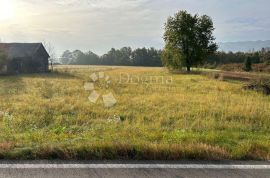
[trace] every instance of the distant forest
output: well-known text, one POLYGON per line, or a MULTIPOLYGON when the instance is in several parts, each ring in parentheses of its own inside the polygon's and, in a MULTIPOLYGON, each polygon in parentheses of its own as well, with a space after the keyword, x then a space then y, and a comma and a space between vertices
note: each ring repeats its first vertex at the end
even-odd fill
MULTIPOLYGON (((120 49, 116 49, 112 48, 109 52, 101 56, 100 56, 90 51, 85 53, 79 50, 76 50, 72 52, 67 50, 61 55, 60 61, 62 64, 79 65, 107 65, 130 66, 150 66, 157 67, 162 66, 162 60, 161 58, 162 54, 162 50, 158 50, 153 48, 139 48, 134 50, 130 47, 124 47, 120 49)), ((203 65, 211 67, 216 67, 223 64, 240 63, 244 63, 247 57, 251 57, 252 63, 254 64, 263 63, 270 64, 270 48, 263 48, 262 50, 253 52, 235 52, 237 53, 229 52, 221 52, 219 51, 214 54, 206 59, 203 65)))
POLYGON ((113 48, 108 52, 102 56, 98 56, 98 55, 90 51, 85 53, 79 50, 76 50, 72 52, 68 51, 68 50, 63 53, 61 57, 60 61, 62 64, 81 65, 107 65, 130 66, 162 66, 161 57, 162 52, 163 51, 152 48, 146 49, 148 48, 140 48, 133 50, 129 47, 124 47, 120 49, 115 49, 113 48))

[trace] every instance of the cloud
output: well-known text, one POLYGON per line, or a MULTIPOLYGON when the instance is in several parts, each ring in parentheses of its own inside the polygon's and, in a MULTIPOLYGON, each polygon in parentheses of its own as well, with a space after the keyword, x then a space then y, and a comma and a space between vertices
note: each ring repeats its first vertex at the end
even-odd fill
POLYGON ((245 18, 235 18, 227 20, 226 19, 226 23, 230 24, 234 24, 247 25, 255 25, 259 23, 259 20, 254 18, 247 18, 243 17, 245 18))
POLYGON ((47 40, 54 44, 59 53, 66 49, 74 50, 72 49, 92 50, 97 53, 101 54, 113 47, 118 48, 123 46, 140 47, 144 46, 148 47, 153 46, 161 49, 163 45, 162 37, 164 24, 168 16, 172 15, 179 10, 185 9, 189 12, 210 15, 213 19, 216 28, 215 33, 218 41, 234 41, 243 40, 270 39, 270 24, 268 8, 270 4, 269 0, 223 0, 206 0, 202 1, 198 0, 129 0, 45 0, 12 0, 16 6, 16 16, 8 21, 0 22, 0 37, 6 41, 40 41, 47 40))

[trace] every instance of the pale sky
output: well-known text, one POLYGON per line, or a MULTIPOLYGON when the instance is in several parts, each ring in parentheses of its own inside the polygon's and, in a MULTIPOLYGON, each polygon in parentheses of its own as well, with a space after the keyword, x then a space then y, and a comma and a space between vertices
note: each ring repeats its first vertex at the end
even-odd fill
POLYGON ((98 54, 102 54, 112 48, 119 48, 124 46, 139 47, 152 47, 161 48, 164 46, 162 37, 164 24, 168 16, 172 15, 179 10, 186 10, 191 13, 206 14, 212 17, 216 29, 214 33, 218 42, 258 40, 270 40, 270 14, 269 10, 270 4, 270 0, 0 0, 0 39, 4 42, 38 42, 47 41, 54 45, 58 54, 67 49, 71 50, 78 49, 85 51, 90 50, 98 54))

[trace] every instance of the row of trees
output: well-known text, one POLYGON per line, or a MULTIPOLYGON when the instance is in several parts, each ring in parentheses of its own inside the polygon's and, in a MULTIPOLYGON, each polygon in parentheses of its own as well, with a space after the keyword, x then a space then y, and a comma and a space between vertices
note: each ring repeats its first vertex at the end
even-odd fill
POLYGON ((213 54, 206 59, 206 64, 217 66, 223 64, 237 63, 241 63, 245 62, 248 57, 250 61, 255 64, 260 63, 266 63, 270 64, 270 48, 263 48, 262 50, 254 52, 239 52, 235 53, 231 52, 225 53, 227 52, 217 52, 213 54))
MULTIPOLYGON (((148 49, 144 48, 141 48, 133 50, 129 47, 124 47, 118 50, 113 48, 107 53, 101 56, 98 55, 90 51, 85 53, 79 50, 71 52, 67 50, 62 54, 61 61, 62 64, 83 65, 112 65, 135 66, 162 66, 162 62, 161 58, 166 59, 172 60, 170 64, 175 66, 182 67, 183 65, 180 60, 181 56, 177 53, 178 52, 174 53, 173 49, 167 50, 157 50, 153 48, 148 49)), ((202 65, 214 68, 220 65, 225 64, 239 63, 243 63, 248 59, 254 64, 261 63, 265 63, 270 64, 270 48, 263 48, 262 50, 254 52, 235 52, 237 53, 229 52, 224 52, 218 51, 209 56, 203 61, 202 65)))
POLYGON ((270 64, 270 47, 266 48, 261 48, 263 49, 259 52, 260 60, 261 62, 265 63, 270 64))
POLYGON ((116 49, 112 48, 109 52, 101 56, 98 56, 98 55, 90 51, 85 53, 79 50, 76 50, 72 52, 68 50, 63 53, 60 59, 61 64, 83 65, 113 65, 134 66, 162 66, 161 57, 162 50, 157 50, 153 48, 148 49, 146 48, 140 48, 133 50, 129 47, 124 47, 120 49, 116 49))

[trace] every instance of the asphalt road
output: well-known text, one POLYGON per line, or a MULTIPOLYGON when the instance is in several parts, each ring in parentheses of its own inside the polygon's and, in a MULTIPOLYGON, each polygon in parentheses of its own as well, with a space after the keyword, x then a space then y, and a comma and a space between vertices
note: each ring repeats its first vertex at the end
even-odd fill
POLYGON ((150 177, 156 178, 171 177, 180 177, 203 178, 219 177, 223 178, 241 178, 243 177, 270 178, 270 163, 268 162, 215 162, 191 162, 187 161, 175 162, 168 162, 164 161, 156 162, 152 161, 134 162, 124 162, 120 161, 112 162, 72 162, 56 161, 52 162, 46 161, 36 161, 32 162, 22 161, 18 162, 10 161, 0 162, 0 178, 75 178, 104 177, 124 178, 129 177, 139 178, 150 177))

